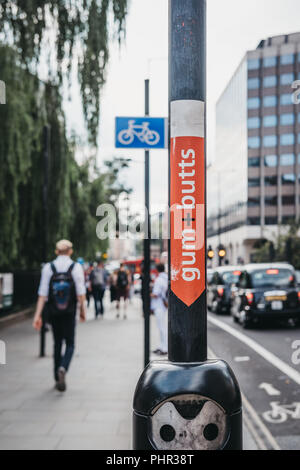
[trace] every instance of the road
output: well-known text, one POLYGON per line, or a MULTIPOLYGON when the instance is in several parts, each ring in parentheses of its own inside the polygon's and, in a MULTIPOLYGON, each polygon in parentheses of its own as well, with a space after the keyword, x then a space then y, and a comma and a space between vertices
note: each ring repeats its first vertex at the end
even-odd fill
POLYGON ((250 330, 244 330, 239 324, 235 324, 230 316, 216 315, 208 312, 208 337, 210 349, 210 356, 214 355, 226 360, 232 367, 239 381, 244 398, 244 415, 260 449, 300 449, 300 365, 293 364, 292 356, 295 351, 292 347, 293 341, 300 341, 300 330, 289 326, 271 327, 260 327, 250 330), (272 407, 276 408, 277 412, 271 413, 272 407))

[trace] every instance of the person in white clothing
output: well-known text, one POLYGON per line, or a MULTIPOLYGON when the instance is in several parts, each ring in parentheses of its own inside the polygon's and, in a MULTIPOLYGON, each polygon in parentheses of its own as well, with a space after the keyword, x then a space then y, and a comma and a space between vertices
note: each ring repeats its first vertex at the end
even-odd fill
POLYGON ((57 257, 52 263, 48 263, 43 267, 40 284, 38 292, 38 300, 34 317, 33 325, 35 329, 39 331, 42 325, 42 313, 46 302, 54 339, 54 373, 56 384, 56 388, 61 392, 66 391, 65 375, 69 368, 74 353, 75 343, 76 315, 77 304, 79 304, 80 312, 80 320, 84 322, 86 318, 85 295, 86 292, 84 274, 82 267, 79 263, 74 263, 71 258, 73 251, 73 246, 71 242, 67 240, 61 240, 56 245, 56 251, 57 257), (62 354, 63 342, 66 345, 64 354, 62 354))
POLYGON ((167 322, 167 304, 168 282, 168 277, 165 271, 164 264, 158 264, 157 269, 159 274, 157 278, 155 279, 153 289, 151 296, 151 308, 155 315, 160 335, 160 344, 159 348, 152 352, 158 355, 167 355, 168 349, 167 322))

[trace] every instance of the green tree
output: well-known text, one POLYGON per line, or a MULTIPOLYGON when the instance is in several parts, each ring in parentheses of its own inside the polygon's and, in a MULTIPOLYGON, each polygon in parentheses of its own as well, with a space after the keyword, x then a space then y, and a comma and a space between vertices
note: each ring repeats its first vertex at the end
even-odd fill
POLYGON ((75 142, 67 139, 60 93, 58 87, 43 83, 18 64, 17 53, 7 46, 0 46, 0 68, 2 77, 9 85, 7 89, 7 104, 0 107, 0 224, 0 269, 7 269, 39 267, 41 262, 45 261, 43 256, 44 248, 43 226, 44 220, 42 196, 44 175, 43 162, 43 130, 46 123, 50 128, 49 203, 49 217, 47 258, 51 260, 56 240, 60 238, 71 238, 75 245, 76 254, 92 259, 97 251, 107 250, 107 241, 99 241, 96 236, 96 209, 99 204, 113 201, 124 188, 118 182, 119 172, 128 164, 126 160, 118 159, 108 164, 101 172, 93 168, 92 176, 90 161, 80 167, 75 160, 75 142))
POLYGON ((266 241, 263 245, 257 249, 254 255, 255 262, 271 262, 269 261, 281 262, 285 261, 290 263, 296 268, 294 269, 300 270, 300 238, 298 234, 300 227, 300 223, 291 219, 288 229, 287 233, 283 235, 279 235, 276 239, 274 243, 266 241))
POLYGON ((18 55, 19 62, 31 72, 36 74, 40 63, 48 67, 48 74, 50 83, 62 86, 66 70, 70 79, 72 67, 77 69, 81 92, 84 115, 86 120, 90 142, 96 146, 99 123, 100 97, 100 91, 105 81, 106 68, 109 58, 109 41, 115 36, 121 41, 125 33, 125 22, 129 0, 1 0, 0 9, 0 30, 7 44, 13 46, 18 55), (111 18, 116 28, 110 32, 111 18))

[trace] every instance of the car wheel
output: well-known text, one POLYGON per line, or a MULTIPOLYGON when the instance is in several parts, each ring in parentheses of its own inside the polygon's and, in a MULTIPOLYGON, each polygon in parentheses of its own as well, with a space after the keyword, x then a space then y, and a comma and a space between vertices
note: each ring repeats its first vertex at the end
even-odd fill
POLYGON ((241 323, 243 328, 245 329, 249 329, 253 327, 253 321, 246 317, 245 313, 241 315, 241 323))

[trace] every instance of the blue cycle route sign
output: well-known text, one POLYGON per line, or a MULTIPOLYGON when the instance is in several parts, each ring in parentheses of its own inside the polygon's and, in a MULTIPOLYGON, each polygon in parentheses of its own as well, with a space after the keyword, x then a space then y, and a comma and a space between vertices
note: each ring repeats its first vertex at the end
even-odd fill
POLYGON ((147 117, 116 117, 116 123, 115 127, 116 131, 115 136, 115 144, 116 148, 157 149, 163 149, 168 147, 168 135, 167 118, 154 118, 146 116, 147 117))

